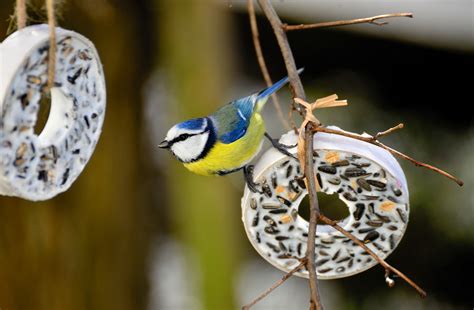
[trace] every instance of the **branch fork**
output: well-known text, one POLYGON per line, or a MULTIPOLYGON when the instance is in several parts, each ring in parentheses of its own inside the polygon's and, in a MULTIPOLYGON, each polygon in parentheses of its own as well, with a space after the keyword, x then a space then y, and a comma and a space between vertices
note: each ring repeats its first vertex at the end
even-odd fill
POLYGON ((294 101, 305 108, 305 118, 303 122, 300 127, 299 132, 297 150, 298 157, 302 168, 302 171, 306 171, 305 167, 306 163, 305 159, 306 141, 307 141, 305 137, 304 132, 307 127, 307 125, 311 123, 312 128, 316 128, 321 125, 318 119, 313 115, 313 110, 321 108, 326 108, 343 106, 347 106, 347 100, 337 100, 338 96, 335 94, 319 99, 312 103, 309 103, 304 100, 300 98, 294 98, 294 101))

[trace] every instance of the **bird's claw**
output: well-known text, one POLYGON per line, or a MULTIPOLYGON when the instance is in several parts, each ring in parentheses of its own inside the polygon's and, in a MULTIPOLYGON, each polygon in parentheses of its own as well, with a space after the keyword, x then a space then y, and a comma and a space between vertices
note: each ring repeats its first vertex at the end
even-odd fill
POLYGON ((243 168, 244 176, 246 183, 250 191, 251 191, 254 193, 261 193, 261 191, 256 187, 260 185, 259 184, 253 181, 253 176, 254 166, 252 165, 248 165, 243 168))
POLYGON ((280 143, 278 139, 274 139, 267 133, 265 133, 265 135, 271 143, 274 148, 276 149, 281 153, 292 158, 297 159, 297 157, 289 152, 287 149, 290 149, 294 147, 294 146, 287 145, 280 143))

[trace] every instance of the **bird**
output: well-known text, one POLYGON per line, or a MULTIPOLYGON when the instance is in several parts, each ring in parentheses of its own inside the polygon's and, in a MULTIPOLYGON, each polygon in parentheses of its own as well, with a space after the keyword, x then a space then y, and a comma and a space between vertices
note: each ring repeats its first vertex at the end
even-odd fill
MULTIPOLYGON (((289 78, 285 77, 269 87, 245 97, 230 102, 208 116, 186 120, 175 125, 169 129, 164 140, 157 146, 164 149, 169 149, 176 159, 184 164, 185 168, 197 174, 206 176, 219 175, 225 175, 243 169, 245 180, 250 190, 257 192, 257 185, 253 180, 253 165, 248 164, 254 159, 261 149, 264 136, 268 138, 274 147, 286 155, 295 157, 286 150, 287 146, 280 144, 276 139, 272 139, 265 129, 265 123, 260 112, 270 96, 288 83, 289 78)), ((299 75, 304 68, 298 70, 299 75)))

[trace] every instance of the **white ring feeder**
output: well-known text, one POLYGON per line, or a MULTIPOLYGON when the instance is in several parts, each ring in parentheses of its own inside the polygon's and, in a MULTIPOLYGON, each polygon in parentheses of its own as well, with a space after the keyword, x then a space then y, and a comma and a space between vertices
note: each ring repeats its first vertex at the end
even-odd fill
POLYGON ((82 171, 92 155, 100 135, 105 113, 106 97, 105 82, 101 63, 97 52, 92 42, 80 34, 56 27, 57 50, 54 86, 51 90, 51 107, 49 117, 43 130, 38 136, 34 132, 41 97, 47 83, 47 76, 49 41, 49 29, 47 25, 36 25, 24 28, 12 34, 0 44, 0 195, 15 196, 30 200, 46 200, 68 189, 82 171))
MULTIPOLYGON (((314 137, 314 152, 315 172, 320 191, 329 194, 337 193, 340 199, 347 205, 350 215, 338 224, 361 240, 380 257, 384 259, 396 248, 406 230, 409 214, 409 197, 406 179, 401 167, 392 155, 385 150, 368 143, 338 135, 317 132, 314 137)), ((276 267, 288 273, 300 263, 299 259, 305 257, 309 223, 298 214, 298 208, 307 192, 303 182, 298 179, 302 174, 298 161, 283 154, 273 148, 263 155, 256 165, 254 171, 254 178, 257 183, 262 184, 262 193, 253 193, 246 186, 242 202, 242 218, 248 238, 259 254, 276 267)), ((378 263, 368 253, 352 241, 330 226, 320 225, 317 230, 315 249, 316 259, 316 270, 320 279, 332 279, 350 276, 367 270, 378 263)), ((298 137, 291 131, 280 139, 281 144, 296 145, 298 137)), ((303 277, 308 277, 307 269, 301 269, 296 275, 303 277)), ((296 154, 296 147, 289 150, 292 154, 296 154)))

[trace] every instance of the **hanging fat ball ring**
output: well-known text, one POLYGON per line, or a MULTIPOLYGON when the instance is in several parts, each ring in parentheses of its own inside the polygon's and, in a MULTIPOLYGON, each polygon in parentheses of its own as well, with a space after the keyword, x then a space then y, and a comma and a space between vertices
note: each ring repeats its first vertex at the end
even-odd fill
POLYGON ((100 135, 105 113, 106 95, 105 84, 102 66, 97 52, 92 42, 78 33, 60 28, 56 28, 56 65, 54 85, 51 89, 51 108, 49 117, 43 131, 38 135, 33 132, 38 117, 39 103, 47 84, 49 37, 49 29, 47 25, 35 25, 18 30, 0 44, 0 194, 20 197, 31 200, 43 200, 48 199, 68 189, 82 171, 92 155, 100 135))
MULTIPOLYGON (((347 205, 350 215, 338 224, 362 241, 381 258, 385 259, 397 246, 406 230, 409 214, 409 195, 405 176, 399 164, 389 152, 371 144, 337 135, 317 132, 314 136, 314 151, 315 173, 318 184, 318 190, 327 194, 337 193, 339 198, 347 205)), ((274 266, 287 273, 299 264, 306 252, 309 223, 298 214, 298 207, 307 193, 298 161, 272 148, 265 153, 255 166, 254 174, 255 182, 261 184, 262 192, 252 192, 246 186, 242 202, 242 218, 248 238, 258 253, 274 266)), ((350 276, 364 271, 378 264, 367 252, 341 233, 327 225, 319 225, 316 233, 315 256, 316 270, 320 279, 332 279, 350 276)), ((297 137, 292 130, 280 139, 281 144, 296 146, 288 150, 291 154, 296 154, 297 137)), ((302 269, 294 274, 303 277, 308 277, 308 270, 302 269)))

